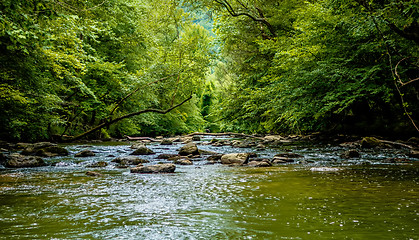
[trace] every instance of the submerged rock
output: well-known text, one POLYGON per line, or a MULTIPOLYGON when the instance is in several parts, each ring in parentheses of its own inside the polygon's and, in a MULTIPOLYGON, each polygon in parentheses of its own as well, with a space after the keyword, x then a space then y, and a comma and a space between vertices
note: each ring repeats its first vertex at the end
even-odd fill
POLYGON ((118 163, 122 165, 137 165, 141 163, 149 163, 149 161, 135 156, 123 156, 125 157, 120 157, 116 158, 111 161, 112 162, 118 163))
POLYGON ((85 166, 88 167, 93 168, 100 167, 104 167, 108 166, 108 163, 106 162, 101 161, 99 162, 93 163, 89 165, 85 166))
POLYGON ((152 150, 143 145, 143 146, 138 147, 134 152, 129 155, 148 155, 155 154, 152 150))
POLYGON ((192 137, 192 141, 201 141, 201 137, 200 136, 196 136, 196 135, 192 137))
POLYGON ((98 172, 93 171, 90 171, 86 172, 86 175, 89 176, 94 176, 95 177, 102 176, 102 174, 98 172))
POLYGON ((285 163, 290 163, 295 162, 295 160, 291 158, 287 157, 284 157, 276 156, 272 159, 272 163, 276 164, 285 163))
POLYGON ((89 150, 84 150, 75 154, 75 157, 86 157, 95 156, 95 153, 93 151, 89 150))
POLYGON ((156 165, 144 166, 140 166, 133 168, 130 169, 130 172, 133 173, 172 173, 175 171, 176 167, 174 164, 158 164, 156 165))
POLYGON ((273 165, 270 162, 266 161, 252 161, 248 163, 249 166, 258 167, 269 167, 273 165))
POLYGON ((161 154, 157 156, 157 159, 169 159, 171 158, 181 156, 178 154, 161 154))
POLYGON ((353 149, 346 151, 340 155, 340 158, 345 159, 354 158, 358 158, 360 157, 360 153, 357 151, 353 149))
POLYGON ((173 143, 171 140, 167 139, 163 139, 160 144, 161 145, 172 145, 173 143))
POLYGON ((213 162, 220 161, 223 155, 224 154, 216 154, 209 156, 206 160, 210 162, 213 162))
POLYGON ((293 158, 303 158, 303 156, 295 153, 280 153, 282 154, 277 154, 273 157, 278 157, 293 158))
POLYGON ((221 163, 224 164, 246 164, 248 161, 250 153, 231 153, 230 154, 226 154, 221 157, 221 163))
POLYGON ((44 166, 46 165, 44 161, 41 157, 37 156, 27 156, 15 153, 8 156, 5 165, 6 167, 15 168, 34 167, 44 166))
POLYGON ((179 149, 179 155, 183 156, 194 155, 200 155, 198 148, 196 144, 191 142, 192 143, 188 143, 179 149))

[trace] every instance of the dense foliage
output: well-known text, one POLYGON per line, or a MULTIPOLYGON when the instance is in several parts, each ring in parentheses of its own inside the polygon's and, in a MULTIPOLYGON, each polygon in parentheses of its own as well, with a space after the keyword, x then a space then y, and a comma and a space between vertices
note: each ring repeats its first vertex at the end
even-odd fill
POLYGON ((0 138, 7 139, 39 140, 64 135, 75 135, 87 130, 98 124, 147 108, 166 109, 193 95, 193 99, 182 106, 165 115, 148 113, 124 120, 100 131, 94 137, 122 136, 124 134, 168 134, 181 133, 202 128, 204 122, 199 109, 200 90, 211 59, 209 52, 211 45, 211 38, 204 28, 193 23, 194 17, 183 10, 177 1, 161 0, 157 1, 145 0, 94 0, 90 1, 76 0, 69 1, 47 0, 5 0, 0 2, 0 108, 2 112, 0 118, 0 138))
POLYGON ((221 120, 222 129, 237 131, 264 132, 289 132, 334 131, 366 134, 371 133, 387 134, 406 133, 417 133, 414 123, 418 126, 419 114, 419 81, 407 82, 419 78, 419 4, 415 1, 371 1, 355 0, 349 1, 331 0, 309 1, 294 0, 278 1, 215 0, 205 3, 217 11, 216 31, 220 41, 223 60, 218 69, 223 77, 218 79, 223 87, 219 97, 220 101, 216 111, 221 120))
POLYGON ((384 0, 380 1, 350 0, 323 0, 313 1, 291 0, 278 1, 262 0, 64 0, 2 0, 0 4, 0 139, 33 141, 68 135, 75 136, 97 126, 103 126, 93 137, 133 135, 177 134, 209 128, 215 131, 230 131, 296 133, 328 131, 389 134, 417 132, 419 105, 419 6, 416 0, 384 0), (163 115, 150 112, 138 115, 144 109, 166 110, 191 97, 191 100, 163 115), (214 22, 213 33, 209 33, 210 27, 210 16, 214 22), (212 36, 219 40, 214 44, 212 36))

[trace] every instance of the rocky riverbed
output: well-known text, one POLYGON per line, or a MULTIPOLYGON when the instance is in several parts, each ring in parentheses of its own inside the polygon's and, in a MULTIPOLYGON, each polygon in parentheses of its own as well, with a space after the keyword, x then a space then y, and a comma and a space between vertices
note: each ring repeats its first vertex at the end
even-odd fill
POLYGON ((195 135, 184 137, 135 141, 94 142, 62 145, 48 143, 28 144, 18 144, 11 148, 2 146, 0 177, 0 239, 69 238, 180 239, 305 239, 309 238, 322 239, 417 239, 417 210, 419 195, 419 179, 418 160, 414 142, 378 141, 374 138, 360 139, 340 139, 332 141, 295 136, 283 137, 279 136, 253 137, 195 135))

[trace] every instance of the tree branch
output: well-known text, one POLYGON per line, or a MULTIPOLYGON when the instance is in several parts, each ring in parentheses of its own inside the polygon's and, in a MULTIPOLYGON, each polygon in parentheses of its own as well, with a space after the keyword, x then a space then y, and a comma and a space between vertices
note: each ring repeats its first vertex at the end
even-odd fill
POLYGON ((119 117, 103 123, 83 133, 71 138, 67 140, 66 141, 70 142, 78 140, 99 130, 103 128, 111 125, 124 119, 139 115, 141 114, 154 112, 155 113, 163 114, 163 115, 168 113, 174 109, 181 106, 192 98, 192 94, 191 96, 184 100, 180 103, 169 108, 165 110, 157 109, 146 109, 132 113, 119 117))
MULTIPOLYGON (((112 110, 110 114, 110 116, 112 116, 114 112, 124 101, 137 92, 142 88, 145 86, 143 86, 139 86, 130 93, 118 102, 114 108, 112 110)), ((171 77, 176 75, 177 74, 174 74, 161 78, 152 82, 148 83, 146 86, 149 86, 160 81, 166 80, 167 79, 171 77)))
MULTIPOLYGON (((226 9, 231 16, 236 17, 242 16, 246 16, 253 20, 254 22, 258 22, 264 24, 268 29, 272 37, 277 37, 277 36, 273 27, 264 17, 262 13, 261 15, 261 9, 260 9, 256 7, 256 8, 259 13, 259 15, 262 17, 256 17, 250 14, 245 12, 241 12, 237 13, 228 1, 224 0, 215 0, 213 1, 219 4, 226 9)), ((248 10, 248 8, 247 7, 242 4, 244 3, 239 2, 244 8, 248 10)))

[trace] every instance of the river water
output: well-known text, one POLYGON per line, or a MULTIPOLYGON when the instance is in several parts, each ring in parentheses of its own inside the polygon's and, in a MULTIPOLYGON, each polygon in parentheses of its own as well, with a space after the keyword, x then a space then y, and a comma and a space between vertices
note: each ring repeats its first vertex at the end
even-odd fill
MULTIPOLYGON (((204 158, 189 166, 177 166, 175 174, 131 174, 128 169, 117 168, 113 163, 104 168, 91 169, 85 166, 98 161, 109 162, 117 156, 124 156, 133 151, 128 144, 111 143, 99 145, 66 145, 72 155, 86 148, 98 153, 95 157, 84 158, 62 157, 47 159, 54 166, 20 169, 0 169, 0 239, 419 239, 419 166, 416 161, 406 164, 382 164, 380 160, 391 157, 404 157, 403 150, 361 151, 361 158, 343 161, 337 156, 346 149, 337 146, 325 145, 293 145, 259 151, 252 149, 237 149, 230 147, 215 147, 208 145, 199 145, 200 149, 212 150, 220 153, 256 151, 260 157, 271 157, 275 154, 286 150, 303 155, 305 164, 290 164, 265 168, 233 167, 217 164, 208 166, 204 158), (88 177, 85 173, 92 170, 102 173, 102 177, 88 177)), ((181 144, 170 146, 152 144, 147 146, 158 153, 176 153, 181 144)), ((156 155, 144 156, 155 163, 163 160, 154 159, 156 155)))

